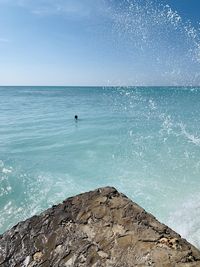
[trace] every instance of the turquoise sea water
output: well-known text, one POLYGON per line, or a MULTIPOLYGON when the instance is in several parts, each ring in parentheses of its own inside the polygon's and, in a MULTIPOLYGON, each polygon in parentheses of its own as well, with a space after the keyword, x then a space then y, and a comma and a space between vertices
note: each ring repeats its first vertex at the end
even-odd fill
POLYGON ((0 87, 0 229, 1 233, 15 224, 19 221, 31 216, 72 195, 107 185, 114 186, 153 214, 160 220, 173 228, 195 245, 200 247, 200 118, 200 88, 156 87, 111 88, 79 87, 0 87), (79 115, 80 120, 75 123, 74 118, 75 113, 79 115))

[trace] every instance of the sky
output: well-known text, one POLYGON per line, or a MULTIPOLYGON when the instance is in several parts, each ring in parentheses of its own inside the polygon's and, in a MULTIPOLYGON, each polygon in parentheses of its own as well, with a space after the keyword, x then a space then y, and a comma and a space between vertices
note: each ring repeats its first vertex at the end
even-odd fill
POLYGON ((73 86, 80 85, 98 86, 159 85, 200 85, 200 0, 194 0, 83 0, 0 0, 0 85, 54 85, 73 86))

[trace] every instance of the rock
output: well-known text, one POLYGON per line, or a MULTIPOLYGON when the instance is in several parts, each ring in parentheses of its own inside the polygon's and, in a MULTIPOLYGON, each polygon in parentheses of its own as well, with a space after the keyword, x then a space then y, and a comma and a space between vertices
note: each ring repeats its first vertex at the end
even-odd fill
POLYGON ((49 209, 38 216, 34 216, 26 221, 20 223, 0 236, 0 267, 33 267, 38 266, 48 267, 52 266, 59 267, 69 267, 74 266, 87 267, 91 266, 96 267, 129 267, 133 266, 178 267, 184 267, 200 266, 200 251, 183 239, 176 233, 165 225, 160 223, 150 214, 113 188, 107 187, 69 198, 62 203, 49 209))

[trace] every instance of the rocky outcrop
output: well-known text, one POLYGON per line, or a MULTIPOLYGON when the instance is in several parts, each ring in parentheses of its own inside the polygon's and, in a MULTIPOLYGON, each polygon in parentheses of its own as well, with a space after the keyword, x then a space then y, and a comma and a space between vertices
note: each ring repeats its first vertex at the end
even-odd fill
POLYGON ((118 192, 113 188, 107 187, 69 198, 62 203, 49 209, 38 216, 35 216, 15 226, 0 237, 0 267, 25 267, 44 266, 42 267, 58 266, 62 267, 79 266, 109 267, 150 266, 166 267, 173 266, 200 266, 200 251, 199 251, 176 233, 166 226, 157 221, 154 217, 122 194, 118 192))

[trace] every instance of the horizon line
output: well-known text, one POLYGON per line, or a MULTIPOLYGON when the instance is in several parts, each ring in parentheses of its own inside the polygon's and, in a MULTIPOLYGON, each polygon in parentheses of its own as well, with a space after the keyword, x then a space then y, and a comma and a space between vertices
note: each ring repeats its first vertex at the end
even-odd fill
POLYGON ((131 87, 200 87, 200 85, 0 85, 0 87, 32 87, 102 87, 100 88, 105 87, 128 87, 126 88, 131 87))

